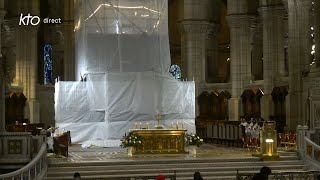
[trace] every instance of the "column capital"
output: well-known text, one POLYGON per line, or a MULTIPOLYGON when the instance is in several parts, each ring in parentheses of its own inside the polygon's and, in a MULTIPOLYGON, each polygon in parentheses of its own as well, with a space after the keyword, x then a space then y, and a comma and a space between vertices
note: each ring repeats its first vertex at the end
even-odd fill
POLYGON ((39 26, 38 25, 36 26, 19 26, 18 24, 17 29, 18 31, 19 29, 24 31, 28 31, 34 33, 38 31, 39 30, 39 26))
POLYGON ((251 19, 250 16, 242 14, 233 14, 226 16, 227 21, 230 27, 231 28, 248 27, 250 26, 251 19))
POLYGON ((300 1, 297 1, 297 7, 300 9, 310 10, 312 6, 312 1, 314 0, 304 0, 300 1))
POLYGON ((260 13, 263 19, 267 16, 268 17, 276 18, 279 17, 284 17, 285 15, 285 7, 281 5, 276 5, 278 6, 263 6, 258 8, 259 15, 260 13))
POLYGON ((0 9, 0 20, 3 20, 6 13, 7 12, 3 9, 0 9))
POLYGON ((64 40, 64 29, 65 25, 64 23, 62 24, 57 24, 49 26, 48 28, 50 32, 50 34, 49 38, 52 43, 56 43, 63 42, 64 40))
POLYGON ((249 16, 250 18, 250 28, 252 29, 256 29, 258 25, 258 17, 256 16, 249 16))
POLYGON ((217 25, 214 24, 207 21, 188 20, 187 20, 184 20, 180 22, 181 26, 181 32, 186 33, 190 33, 205 34, 209 34, 209 33, 214 31, 215 28, 217 28, 217 25))
POLYGON ((3 19, 1 23, 2 25, 1 30, 2 28, 2 33, 7 33, 9 34, 14 33, 17 28, 17 24, 20 23, 15 19, 3 19))
POLYGON ((288 0, 282 0, 285 10, 288 12, 288 0))

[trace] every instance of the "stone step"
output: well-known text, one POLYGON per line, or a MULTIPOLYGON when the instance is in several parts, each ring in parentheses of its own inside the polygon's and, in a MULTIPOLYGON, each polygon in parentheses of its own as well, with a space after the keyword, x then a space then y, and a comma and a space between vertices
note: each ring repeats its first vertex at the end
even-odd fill
MULTIPOLYGON (((175 170, 177 174, 181 173, 181 174, 185 173, 189 174, 188 173, 197 171, 206 173, 207 172, 223 173, 226 172, 232 173, 237 171, 237 170, 241 171, 245 171, 252 170, 259 171, 262 166, 253 165, 251 166, 245 166, 223 167, 197 167, 183 168, 179 168, 147 169, 129 169, 109 170, 107 169, 98 171, 90 170, 92 171, 73 169, 72 171, 62 172, 55 172, 53 173, 49 171, 47 174, 47 177, 64 177, 69 175, 76 171, 79 172, 85 176, 104 175, 108 176, 107 175, 113 176, 116 174, 125 174, 129 175, 146 174, 151 174, 155 175, 161 173, 173 173, 173 170, 175 170)), ((269 167, 274 170, 285 170, 289 169, 302 170, 307 168, 307 166, 305 165, 270 165, 269 167)))
MULTIPOLYGON (((138 165, 121 165, 121 169, 146 169, 167 168, 176 168, 199 167, 219 167, 244 166, 248 166, 252 165, 253 162, 226 162, 222 163, 220 162, 216 162, 214 163, 188 163, 166 164, 160 164, 138 165)), ((63 172, 72 170, 76 169, 80 171, 83 170, 89 171, 91 168, 95 170, 96 171, 109 169, 107 170, 118 170, 120 165, 116 165, 106 166, 103 165, 99 166, 76 166, 76 168, 74 163, 73 166, 66 167, 60 168, 62 167, 50 167, 48 171, 50 173, 59 172, 63 172)), ((299 160, 294 160, 292 161, 260 161, 254 162, 254 165, 263 166, 278 165, 276 164, 287 165, 303 165, 303 161, 299 160)))
MULTIPOLYGON (((260 168, 254 168, 256 169, 251 168, 245 169, 236 169, 232 168, 227 170, 221 171, 214 169, 215 171, 209 171, 206 169, 192 169, 184 171, 177 170, 176 173, 177 177, 185 177, 192 176, 195 171, 199 171, 204 176, 227 176, 236 174, 237 170, 242 173, 255 173, 259 172, 260 168)), ((83 176, 99 176, 97 175, 104 176, 108 176, 113 177, 116 175, 120 174, 128 176, 138 176, 142 174, 148 174, 155 175, 162 174, 171 175, 175 173, 170 169, 171 170, 163 170, 143 171, 138 171, 134 172, 130 171, 126 173, 122 172, 118 172, 116 171, 111 173, 111 172, 106 173, 99 171, 93 172, 95 171, 86 172, 88 171, 78 171, 76 172, 80 172, 83 176)), ((55 176, 46 176, 49 177, 68 177, 74 173, 76 171, 71 171, 72 172, 61 173, 57 173, 53 175, 55 176)), ((302 167, 291 167, 290 170, 293 171, 302 171, 304 170, 300 168, 302 167)), ((272 171, 274 172, 278 172, 287 171, 287 169, 285 169, 281 170, 281 168, 277 170, 272 171)))
POLYGON ((139 165, 160 164, 167 164, 188 163, 209 163, 220 162, 218 163, 225 162, 252 162, 261 161, 260 157, 255 157, 251 156, 249 157, 228 158, 199 158, 177 159, 171 158, 167 160, 158 160, 154 157, 149 157, 151 158, 141 160, 140 161, 138 157, 133 157, 132 159, 128 159, 120 161, 110 161, 106 162, 106 161, 76 162, 60 162, 56 163, 49 160, 49 163, 50 167, 58 167, 79 166, 83 166, 87 165, 96 166, 106 165, 104 166, 111 165, 139 165))
POLYGON ((267 166, 271 168, 273 172, 286 171, 303 171, 310 168, 302 162, 296 152, 289 152, 282 150, 278 151, 281 160, 277 161, 263 161, 258 157, 251 156, 235 157, 201 157, 201 153, 196 157, 169 157, 163 156, 159 157, 155 156, 133 156, 132 158, 126 157, 119 159, 115 159, 109 162, 103 161, 68 162, 69 158, 64 161, 49 161, 49 168, 47 174, 46 180, 73 179, 73 172, 80 172, 82 179, 106 179, 111 180, 114 178, 138 176, 156 176, 160 174, 165 175, 174 175, 174 169, 177 176, 177 180, 192 180, 194 171, 199 171, 206 180, 232 180, 236 179, 236 174, 237 170, 242 173, 258 173, 262 166, 267 166))
MULTIPOLYGON (((134 174, 124 174, 116 173, 108 175, 102 174, 94 174, 90 175, 85 173, 86 172, 80 172, 81 176, 82 174, 82 179, 93 179, 114 178, 136 176, 156 176, 160 174, 165 176, 175 174, 171 171, 172 172, 162 172, 150 173, 149 171, 146 173, 134 174)), ((204 171, 200 171, 205 180, 210 179, 232 179, 234 180, 236 176, 236 170, 232 170, 234 171, 224 171, 220 172, 214 171, 208 172, 204 171)), ((189 171, 187 172, 176 172, 177 179, 186 180, 190 179, 191 180, 193 179, 193 173, 196 171, 189 171)), ((71 172, 63 176, 48 177, 44 179, 50 180, 57 179, 57 180, 62 179, 72 179, 73 172, 71 172)), ((258 173, 260 168, 258 168, 254 170, 242 170, 239 172, 244 173, 258 173)), ((302 169, 296 169, 292 168, 289 170, 294 171, 302 171, 302 169)), ((279 170, 277 171, 273 171, 275 172, 279 172, 279 170)))
MULTIPOLYGON (((134 157, 131 159, 120 161, 111 161, 107 162, 103 161, 79 162, 59 162, 57 163, 53 162, 49 162, 50 167, 58 167, 79 166, 85 166, 89 165, 94 166, 107 166, 118 165, 119 163, 122 165, 139 165, 160 164, 168 164, 189 163, 212 163, 219 162, 217 163, 226 162, 254 162, 261 161, 260 157, 255 157, 250 157, 228 158, 205 158, 207 159, 200 158, 178 159, 160 160, 154 160, 154 158, 150 158, 149 160, 138 160, 134 157)), ((291 156, 280 156, 280 161, 300 160, 299 156, 295 155, 291 156)))

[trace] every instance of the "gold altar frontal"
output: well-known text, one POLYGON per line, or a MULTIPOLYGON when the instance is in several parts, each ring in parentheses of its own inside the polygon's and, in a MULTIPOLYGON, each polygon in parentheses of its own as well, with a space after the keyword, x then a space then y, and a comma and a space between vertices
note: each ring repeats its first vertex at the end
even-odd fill
POLYGON ((136 147, 133 151, 134 154, 150 154, 171 153, 186 153, 184 149, 185 145, 185 134, 187 130, 177 130, 157 129, 144 129, 140 130, 129 130, 135 135, 142 137, 142 142, 140 146, 136 147))

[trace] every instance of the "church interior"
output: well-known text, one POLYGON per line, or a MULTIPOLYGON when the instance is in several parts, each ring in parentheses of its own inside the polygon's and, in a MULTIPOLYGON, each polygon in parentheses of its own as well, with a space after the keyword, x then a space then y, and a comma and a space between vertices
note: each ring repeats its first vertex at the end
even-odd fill
POLYGON ((317 179, 320 175, 320 53, 318 49, 320 40, 320 1, 314 0, 0 0, 0 179, 75 179, 74 175, 79 172, 81 179, 160 179, 160 175, 171 180, 179 179, 183 180, 196 179, 196 172, 200 172, 203 179, 254 179, 262 167, 270 167, 269 179, 317 179))

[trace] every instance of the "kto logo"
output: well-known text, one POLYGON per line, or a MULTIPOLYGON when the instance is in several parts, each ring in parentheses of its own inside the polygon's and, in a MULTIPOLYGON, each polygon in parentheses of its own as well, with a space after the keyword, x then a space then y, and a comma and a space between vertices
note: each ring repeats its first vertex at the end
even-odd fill
MULTIPOLYGON (((39 16, 34 16, 30 15, 30 13, 26 14, 28 15, 23 15, 23 13, 21 13, 20 18, 19 24, 20 26, 22 25, 26 26, 30 24, 34 26, 38 25, 39 24, 41 20, 39 16)), ((62 23, 61 20, 62 22, 61 18, 44 18, 43 21, 44 24, 58 24, 62 23)))
POLYGON ((34 26, 38 25, 40 22, 41 21, 39 16, 31 16, 29 12, 27 16, 23 16, 23 13, 21 13, 20 18, 19 25, 29 25, 29 23, 34 26))

